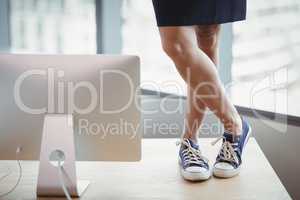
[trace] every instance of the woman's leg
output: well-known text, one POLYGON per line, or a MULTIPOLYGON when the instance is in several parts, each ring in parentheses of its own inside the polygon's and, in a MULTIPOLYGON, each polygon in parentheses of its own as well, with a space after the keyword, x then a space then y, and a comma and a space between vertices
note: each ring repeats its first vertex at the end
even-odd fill
POLYGON ((241 120, 236 110, 224 93, 224 89, 218 77, 215 65, 209 57, 202 50, 198 48, 198 42, 194 26, 186 26, 182 27, 160 27, 160 32, 162 44, 165 51, 173 61, 182 77, 193 90, 194 95, 199 99, 212 111, 216 114, 223 123, 226 130, 234 134, 239 134, 241 131, 241 120))
MULTIPOLYGON (((186 117, 185 124, 185 131, 183 137, 191 139, 196 142, 198 137, 197 132, 201 125, 201 123, 205 115, 206 107, 205 103, 200 99, 196 99, 192 88, 188 84, 187 107, 186 117)), ((209 57, 217 67, 219 63, 218 47, 219 39, 219 35, 221 26, 217 24, 215 25, 204 25, 196 26, 195 29, 197 40, 198 47, 209 57)))
POLYGON ((217 67, 219 64, 219 38, 221 27, 221 25, 217 24, 213 25, 200 25, 195 28, 196 29, 196 33, 198 46, 212 61, 217 67))

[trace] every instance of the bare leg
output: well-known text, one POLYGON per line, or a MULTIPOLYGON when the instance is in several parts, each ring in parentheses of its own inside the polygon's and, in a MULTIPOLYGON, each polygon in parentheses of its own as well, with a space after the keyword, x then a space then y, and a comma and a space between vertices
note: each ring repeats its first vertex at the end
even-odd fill
MULTIPOLYGON (((218 77, 215 65, 209 57, 202 50, 198 48, 198 42, 194 26, 186 26, 182 27, 160 27, 160 32, 162 44, 165 51, 173 61, 182 77, 193 90, 194 95, 200 99, 210 110, 214 112, 223 123, 226 130, 234 134, 239 134, 241 131, 241 120, 236 110, 224 93, 224 89, 218 77)), ((195 104, 195 100, 191 103, 195 104)))
MULTIPOLYGON (((187 105, 186 120, 185 119, 186 124, 185 131, 183 137, 191 139, 196 142, 198 137, 197 132, 200 127, 204 117, 205 116, 206 106, 202 100, 195 97, 195 94, 191 87, 188 84, 188 94, 187 101, 188 101, 187 105)), ((197 27, 196 25, 195 30, 197 38, 198 47, 209 57, 216 66, 218 66, 219 62, 218 48, 219 36, 221 25, 202 25, 197 27)))

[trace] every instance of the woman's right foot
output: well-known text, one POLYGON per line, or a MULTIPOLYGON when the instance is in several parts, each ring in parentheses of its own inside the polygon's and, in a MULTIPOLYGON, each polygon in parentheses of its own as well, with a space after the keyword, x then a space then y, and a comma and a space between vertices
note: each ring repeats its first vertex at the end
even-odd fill
POLYGON ((209 179, 211 175, 211 170, 208 161, 208 159, 203 156, 202 155, 198 144, 194 143, 192 140, 188 139, 183 139, 181 142, 181 146, 179 152, 179 161, 181 174, 184 179, 191 181, 201 181, 209 179))

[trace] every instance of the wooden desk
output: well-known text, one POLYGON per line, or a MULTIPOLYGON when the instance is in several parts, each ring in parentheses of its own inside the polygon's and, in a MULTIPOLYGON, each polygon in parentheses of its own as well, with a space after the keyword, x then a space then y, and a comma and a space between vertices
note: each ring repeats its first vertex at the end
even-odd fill
MULTIPOLYGON (((81 162, 77 164, 78 175, 82 179, 87 179, 91 180, 91 185, 81 199, 125 200, 155 199, 159 200, 163 199, 180 200, 209 199, 255 200, 258 199, 267 200, 265 199, 280 200, 291 199, 287 192, 260 149, 255 140, 251 137, 244 155, 244 167, 239 176, 229 179, 218 179, 213 177, 209 180, 201 183, 193 183, 185 181, 180 177, 177 159, 177 155, 178 147, 176 147, 174 139, 143 139, 143 160, 137 163, 99 162, 81 162)), ((14 192, 4 198, 13 200, 22 199, 36 199, 36 184, 38 169, 38 162, 32 162, 24 161, 22 163, 24 174, 20 185, 14 192)), ((219 147, 210 145, 211 139, 201 139, 200 143, 203 153, 213 162, 219 147)), ((0 183, 0 193, 4 192, 5 189, 14 184, 18 174, 14 173, 12 175, 0 183)), ((0 168, 3 169, 7 164, 16 169, 16 162, 6 162, 2 161, 0 168)))

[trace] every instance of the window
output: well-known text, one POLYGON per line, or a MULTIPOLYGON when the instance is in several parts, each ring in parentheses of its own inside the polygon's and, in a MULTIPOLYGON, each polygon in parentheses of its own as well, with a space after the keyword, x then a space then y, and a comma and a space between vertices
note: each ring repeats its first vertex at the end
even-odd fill
POLYGON ((299 75, 300 56, 299 52, 300 48, 300 13, 300 2, 296 0, 286 1, 266 1, 252 0, 248 2, 248 14, 246 22, 234 24, 233 29, 234 34, 232 76, 233 83, 231 89, 233 101, 238 105, 279 113, 300 116, 300 106, 298 102, 300 95, 299 91, 300 83, 299 75))
MULTIPOLYGON (((151 1, 129 0, 121 0, 115 1, 105 0, 101 1, 91 0, 4 0, 0 3, 9 2, 10 45, 13 52, 48 53, 81 54, 96 54, 98 45, 98 52, 109 53, 119 53, 140 55, 142 64, 141 73, 142 88, 181 95, 187 95, 186 85, 175 68, 173 63, 162 50, 153 8, 151 1), (96 2, 97 4, 97 20, 96 15, 96 2)), ((225 25, 222 28, 220 54, 221 58, 220 75, 224 82, 232 81, 227 87, 231 98, 236 105, 279 113, 300 116, 300 105, 297 101, 300 97, 299 89, 300 85, 300 53, 300 20, 300 4, 299 0, 279 1, 268 1, 250 0, 248 4, 248 12, 246 21, 235 23, 229 26, 225 25)), ((7 47, 7 21, 0 17, 0 33, 4 35, 0 40, 0 50, 7 47)), ((0 6, 0 15, 3 16, 3 7, 0 6)))
POLYGON ((123 4, 123 24, 122 31, 123 45, 122 53, 129 54, 135 54, 141 56, 142 67, 141 72, 142 88, 158 91, 183 95, 186 94, 186 86, 183 80, 180 76, 171 60, 166 56, 161 47, 158 29, 156 24, 152 1, 128 0, 123 4))
POLYGON ((92 54, 96 53, 96 29, 95 8, 95 4, 94 0, 10 0, 10 14, 11 52, 18 52, 43 53, 64 53, 69 54, 73 53, 80 54, 92 54))

